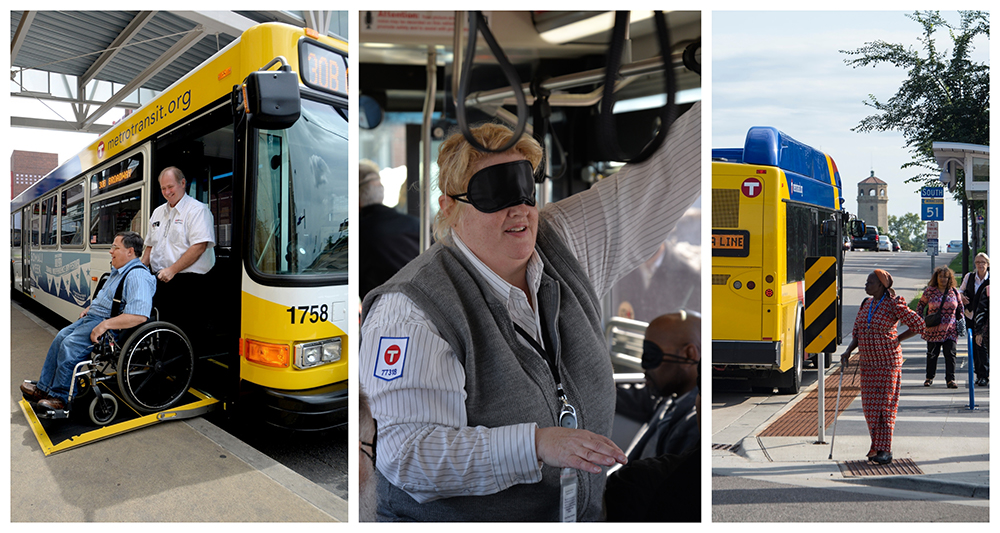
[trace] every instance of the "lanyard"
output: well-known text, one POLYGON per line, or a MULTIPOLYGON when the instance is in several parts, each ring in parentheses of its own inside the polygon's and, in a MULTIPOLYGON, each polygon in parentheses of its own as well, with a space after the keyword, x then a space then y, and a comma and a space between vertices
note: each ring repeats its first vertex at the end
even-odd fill
MULTIPOLYGON (((561 378, 558 365, 560 360, 559 354, 553 356, 544 348, 519 325, 513 322, 514 330, 525 339, 542 357, 548 364, 556 385, 557 396, 564 406, 564 411, 567 406, 572 410, 572 406, 568 404, 566 395, 561 384, 561 378)), ((575 408, 573 411, 575 416, 575 408)))
POLYGON ((875 304, 873 308, 870 304, 868 314, 868 324, 870 325, 872 320, 873 314, 879 305, 888 293, 886 292, 875 304))
MULTIPOLYGON (((559 415, 559 425, 564 428, 578 429, 577 417, 575 407, 569 403, 561 383, 561 379, 558 366, 560 357, 558 353, 553 357, 532 337, 521 327, 517 323, 513 323, 514 328, 549 364, 556 386, 557 395, 562 405, 561 411, 559 415)), ((577 501, 578 479, 576 469, 565 467, 560 470, 560 517, 562 522, 576 522, 577 514, 577 501)))

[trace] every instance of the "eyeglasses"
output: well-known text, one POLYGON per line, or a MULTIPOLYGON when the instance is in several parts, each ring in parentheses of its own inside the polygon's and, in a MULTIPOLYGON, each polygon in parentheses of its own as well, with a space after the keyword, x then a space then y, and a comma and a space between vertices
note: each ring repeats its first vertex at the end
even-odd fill
POLYGON ((675 354, 664 353, 656 343, 644 339, 643 344, 643 349, 641 361, 641 367, 646 370, 652 370, 660 366, 664 359, 679 364, 697 364, 697 361, 685 358, 675 354))
POLYGON ((535 206, 535 198, 534 179, 531 164, 526 159, 489 166, 475 173, 470 179, 466 193, 449 196, 455 200, 470 204, 482 213, 493 213, 509 207, 524 204, 531 206, 535 206))
POLYGON ((364 446, 369 446, 371 449, 371 454, 362 448, 360 451, 364 454, 369 457, 372 462, 374 468, 376 465, 376 446, 378 431, 377 424, 377 420, 373 419, 374 431, 371 443, 360 441, 360 444, 364 446))

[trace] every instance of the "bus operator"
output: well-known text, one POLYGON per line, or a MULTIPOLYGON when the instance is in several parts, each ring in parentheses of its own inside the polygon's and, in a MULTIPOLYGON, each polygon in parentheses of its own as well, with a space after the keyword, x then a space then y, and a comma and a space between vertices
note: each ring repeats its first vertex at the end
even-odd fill
POLYGON ((215 243, 213 216, 207 205, 186 194, 187 181, 180 169, 172 166, 164 169, 158 177, 161 192, 166 201, 153 211, 146 240, 148 245, 142 256, 142 262, 150 267, 157 279, 157 298, 156 305, 161 318, 175 323, 190 336, 192 330, 203 322, 197 315, 204 305, 191 305, 190 295, 205 295, 208 290, 203 279, 215 263, 214 247, 215 243))
MULTIPOLYGON (((440 198, 436 229, 437 243, 364 299, 360 351, 362 384, 371 396, 373 414, 379 425, 378 520, 475 521, 554 521, 569 515, 583 522, 601 519, 605 477, 602 469, 628 460, 609 437, 614 414, 615 388, 600 315, 601 298, 619 278, 650 257, 700 192, 700 102, 673 123, 670 134, 649 160, 626 167, 588 190, 537 210, 532 175, 542 156, 538 142, 526 135, 507 153, 479 153, 460 135, 453 135, 441 145, 438 161, 440 198)), ((490 123, 471 130, 481 145, 494 149, 504 146, 513 134, 505 127, 490 123)))
POLYGON ((143 248, 143 239, 137 232, 125 231, 117 233, 110 250, 112 268, 109 277, 88 308, 84 309, 77 321, 61 330, 50 345, 38 383, 26 381, 20 385, 20 389, 25 399, 47 409, 56 410, 65 410, 75 366, 89 355, 100 338, 106 331, 132 328, 146 322, 150 314, 156 283, 153 277, 140 262, 143 248), (122 298, 126 305, 115 316, 113 300, 123 278, 125 282, 122 298), (134 269, 140 270, 126 277, 134 269))

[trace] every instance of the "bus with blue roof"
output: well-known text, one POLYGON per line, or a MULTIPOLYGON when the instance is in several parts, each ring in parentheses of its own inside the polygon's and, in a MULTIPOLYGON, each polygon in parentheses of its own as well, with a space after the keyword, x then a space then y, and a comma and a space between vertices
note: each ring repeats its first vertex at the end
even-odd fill
POLYGON ((841 342, 840 318, 844 232, 849 226, 854 233, 856 224, 849 225, 838 168, 830 156, 772 127, 754 127, 749 130, 743 148, 712 149, 712 361, 714 378, 746 380, 755 392, 798 393, 806 361, 804 319, 806 258, 812 256, 834 256, 837 262, 837 343, 841 342))

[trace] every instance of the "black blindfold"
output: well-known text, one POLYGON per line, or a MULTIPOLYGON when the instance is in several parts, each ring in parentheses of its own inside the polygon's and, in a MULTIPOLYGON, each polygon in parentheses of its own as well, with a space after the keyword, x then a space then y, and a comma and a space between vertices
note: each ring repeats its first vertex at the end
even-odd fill
POLYGON ((697 364, 697 361, 685 358, 675 354, 668 354, 663 352, 658 345, 648 340, 643 340, 643 347, 641 367, 646 370, 651 370, 657 368, 664 360, 679 364, 697 364))
POLYGON ((534 179, 531 164, 526 160, 520 160, 487 167, 475 173, 470 179, 466 193, 457 195, 450 195, 453 199, 470 204, 479 211, 485 213, 493 213, 516 205, 525 204, 531 206, 535 206, 535 198, 534 179))

